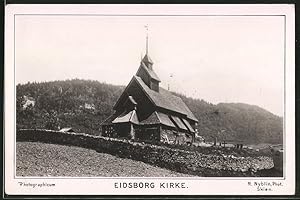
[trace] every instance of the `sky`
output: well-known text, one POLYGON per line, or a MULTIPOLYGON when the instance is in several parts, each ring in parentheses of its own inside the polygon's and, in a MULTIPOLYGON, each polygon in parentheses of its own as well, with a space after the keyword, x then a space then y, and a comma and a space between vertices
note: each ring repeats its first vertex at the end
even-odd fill
POLYGON ((284 66, 284 18, 279 16, 127 16, 83 16, 67 15, 63 16, 29 15, 20 15, 15 17, 15 54, 16 82, 21 83, 71 79, 75 78, 95 80, 116 85, 127 85, 139 67, 141 58, 145 53, 146 34, 145 25, 149 26, 149 54, 154 63, 153 68, 160 78, 162 87, 181 93, 187 96, 204 100, 214 104, 222 102, 240 102, 260 106, 279 116, 283 116, 284 66))

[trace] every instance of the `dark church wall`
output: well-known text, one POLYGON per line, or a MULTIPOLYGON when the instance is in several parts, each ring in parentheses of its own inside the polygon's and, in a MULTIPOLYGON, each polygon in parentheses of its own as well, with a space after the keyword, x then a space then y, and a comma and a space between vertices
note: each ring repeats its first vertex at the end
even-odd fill
POLYGON ((159 92, 159 82, 154 80, 151 80, 150 83, 150 88, 155 91, 158 92, 159 92))
POLYGON ((160 139, 160 125, 152 124, 154 125, 142 125, 135 128, 135 139, 138 141, 157 141, 157 143, 160 139))
POLYGON ((134 125, 130 123, 120 123, 116 124, 106 125, 102 127, 102 132, 101 136, 115 138, 133 139, 134 139, 135 134, 135 130, 137 127, 137 125, 134 125))
POLYGON ((130 139, 130 123, 119 123, 121 124, 116 124, 115 126, 115 130, 117 133, 117 137, 119 138, 123 138, 130 139))
MULTIPOLYGON (((159 142, 160 140, 160 125, 152 124, 154 125, 132 125, 133 127, 134 140, 139 141, 154 141, 159 142)), ((122 138, 131 139, 130 129, 130 125, 129 123, 126 123, 122 124, 118 124, 103 126, 102 131, 102 136, 106 137, 117 138, 122 138)))

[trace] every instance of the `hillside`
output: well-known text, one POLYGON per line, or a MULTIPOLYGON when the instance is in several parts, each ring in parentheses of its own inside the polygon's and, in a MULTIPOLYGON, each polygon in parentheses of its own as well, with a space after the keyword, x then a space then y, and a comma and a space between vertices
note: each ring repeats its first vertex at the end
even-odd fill
POLYGON ((157 167, 138 161, 130 160, 132 159, 121 158, 108 154, 97 152, 94 150, 71 146, 66 146, 62 145, 28 142, 17 142, 17 151, 16 153, 17 157, 16 162, 17 166, 16 170, 17 176, 59 176, 82 177, 118 177, 116 176, 125 177, 187 177, 192 175, 184 174, 157 167))
POLYGON ((199 134, 204 136, 208 140, 213 140, 213 137, 216 137, 220 140, 224 139, 229 140, 243 140, 250 144, 267 143, 281 144, 283 135, 283 120, 281 117, 277 116, 266 110, 255 105, 251 105, 240 103, 220 103, 216 105, 201 100, 189 98, 182 95, 179 95, 195 115, 199 121, 198 128, 199 134))
MULTIPOLYGON (((21 84, 17 85, 17 128, 43 128, 56 130, 63 127, 72 127, 78 132, 83 132, 96 135, 100 134, 100 123, 113 113, 112 107, 125 88, 122 86, 116 86, 96 81, 75 79, 73 80, 21 84)), ((262 108, 257 106, 238 103, 222 103, 215 105, 202 100, 190 98, 179 94, 175 94, 181 97, 194 114, 199 121, 198 127, 199 133, 207 140, 212 140, 215 136, 219 139, 234 140, 242 139, 247 143, 251 144, 266 143, 282 143, 282 118, 275 115, 262 108)))
POLYGON ((120 86, 116 86, 95 81, 74 79, 74 80, 59 81, 38 83, 29 83, 22 85, 17 85, 17 128, 44 128, 56 130, 60 127, 73 127, 76 131, 99 135, 100 123, 113 113, 112 107, 120 95, 124 87, 120 86))

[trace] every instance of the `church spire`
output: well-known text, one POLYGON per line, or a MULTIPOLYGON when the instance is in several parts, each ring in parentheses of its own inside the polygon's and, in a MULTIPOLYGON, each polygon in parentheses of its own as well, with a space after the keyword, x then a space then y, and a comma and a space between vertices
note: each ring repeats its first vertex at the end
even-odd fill
POLYGON ((148 53, 148 25, 145 26, 146 30, 146 56, 148 53))
POLYGON ((149 49, 148 42, 149 38, 148 33, 148 25, 145 25, 146 31, 146 53, 143 59, 142 60, 142 61, 146 66, 147 67, 152 70, 153 61, 151 59, 148 54, 148 47, 149 49))

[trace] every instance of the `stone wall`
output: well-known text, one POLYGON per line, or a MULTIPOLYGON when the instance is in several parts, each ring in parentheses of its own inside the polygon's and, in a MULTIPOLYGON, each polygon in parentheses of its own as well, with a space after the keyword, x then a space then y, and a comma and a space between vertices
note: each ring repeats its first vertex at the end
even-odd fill
POLYGON ((46 130, 40 130, 25 129, 17 131, 17 141, 25 141, 51 143, 65 145, 70 145, 93 149, 99 152, 107 153, 121 157, 137 160, 157 166, 184 173, 200 176, 221 176, 225 177, 240 176, 258 176, 256 171, 264 169, 269 169, 274 166, 272 158, 264 156, 252 157, 237 157, 225 155, 203 154, 199 152, 176 149, 163 146, 149 144, 99 136, 93 136, 81 133, 68 133, 46 130))
POLYGON ((161 133, 161 137, 160 141, 165 143, 176 144, 184 144, 191 143, 192 139, 192 137, 187 137, 185 133, 181 132, 178 132, 167 129, 162 129, 160 135, 161 133))

